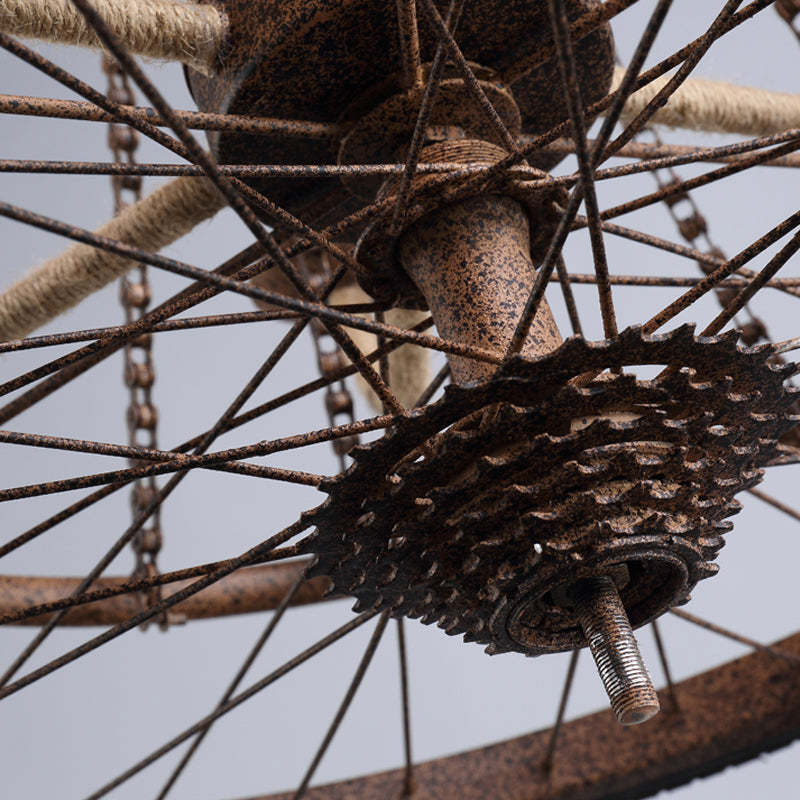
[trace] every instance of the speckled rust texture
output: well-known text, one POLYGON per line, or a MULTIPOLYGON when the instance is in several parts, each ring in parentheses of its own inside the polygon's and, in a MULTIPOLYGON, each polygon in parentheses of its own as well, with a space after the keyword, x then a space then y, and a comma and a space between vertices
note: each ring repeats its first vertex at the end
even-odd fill
MULTIPOLYGON (((786 660, 757 652, 677 685, 681 712, 666 712, 635 729, 620 727, 608 710, 570 722, 563 727, 550 774, 539 768, 547 750, 550 732, 543 731, 496 745, 415 766, 415 800, 631 800, 647 796, 784 745, 800 733, 800 670, 796 661, 786 660)), ((401 800, 404 772, 398 770, 310 790, 307 800, 401 800)), ((776 644, 781 650, 797 658, 800 653, 800 633, 776 644)), ((252 800, 290 800, 292 792, 252 800)), ((669 699, 663 696, 662 705, 669 710, 669 699)))
MULTIPOLYGON (((187 619, 199 619, 275 609, 305 566, 301 564, 272 564, 243 569, 225 578, 176 606, 174 611, 187 619)), ((78 578, 0 576, 0 616, 69 596, 82 581, 78 578)), ((67 613, 61 625, 113 625, 124 621, 142 610, 140 598, 137 594, 125 594, 76 608, 67 613)), ((293 605, 320 601, 328 584, 327 580, 314 579, 303 584, 293 600, 293 605)), ((126 583, 130 578, 98 578, 93 585, 94 590, 126 583)), ((193 580, 182 580, 170 584, 163 589, 165 597, 187 587, 193 580)), ((41 625, 48 620, 49 614, 25 619, 22 624, 41 625)))
MULTIPOLYGON (((537 271, 530 257, 529 226, 527 214, 520 204, 511 198, 491 195, 469 199, 446 207, 419 220, 404 233, 399 246, 399 257, 406 270, 425 296, 440 334, 447 338, 504 353, 525 305, 537 271)), ((522 352, 529 356, 543 355, 555 349, 562 341, 547 303, 542 303, 522 352)), ((491 376, 494 367, 451 355, 449 359, 454 380, 459 383, 484 380, 491 376)))
MULTIPOLYGON (((221 72, 212 79, 188 70, 189 85, 201 111, 205 111, 326 122, 341 120, 350 125, 377 104, 400 91, 401 57, 395 4, 365 0, 226 0, 223 5, 231 24, 221 72)), ((472 0, 458 27, 456 39, 468 61, 498 72, 551 40, 547 4, 540 0, 472 0)), ((257 136, 211 133, 209 139, 220 161, 230 163, 336 163, 337 146, 322 141, 267 141, 257 136)), ((523 132, 536 134, 567 117, 554 58, 509 86, 522 113, 523 132)), ((575 44, 584 103, 591 103, 607 92, 613 66, 613 49, 609 27, 603 25, 575 44)), ((295 212, 314 204, 319 214, 333 188, 330 181, 298 181, 264 180, 252 184, 295 212)), ((423 64, 432 60, 437 42, 427 22, 420 20, 420 47, 423 64)), ((571 19, 598 5, 594 0, 571 0, 566 4, 571 19)), ((436 0, 440 12, 445 14, 447 2, 436 0)))

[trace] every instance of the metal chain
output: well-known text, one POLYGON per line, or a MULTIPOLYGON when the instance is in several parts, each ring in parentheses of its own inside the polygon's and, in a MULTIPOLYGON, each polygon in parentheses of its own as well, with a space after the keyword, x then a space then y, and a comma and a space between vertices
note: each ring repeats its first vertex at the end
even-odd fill
MULTIPOLYGON (((710 239, 707 221, 688 191, 681 191, 663 200, 684 241, 696 250, 700 250, 699 242, 705 245, 704 252, 723 260, 727 260, 726 254, 710 239)), ((748 305, 743 308, 749 318, 749 322, 737 326, 743 343, 749 347, 761 342, 772 342, 771 337, 763 320, 753 314, 748 305)), ((652 174, 660 189, 680 184, 681 178, 671 166, 668 170, 670 181, 664 182, 656 170, 652 174)), ((800 449, 800 426, 795 426, 781 437, 781 443, 800 449)), ((717 288, 715 291, 720 304, 724 309, 732 302, 738 293, 737 289, 717 288)), ((644 129, 652 136, 657 145, 664 144, 653 127, 644 129)), ((706 275, 714 271, 715 266, 697 262, 699 266, 706 275)), ((792 405, 792 413, 800 413, 800 402, 792 405)), ((777 354, 771 358, 777 363, 784 363, 782 356, 777 354)), ((792 0, 799 10, 800 12, 800 0, 792 0)))
MULTIPOLYGON (((712 240, 709 234, 707 220, 688 191, 681 191, 664 199, 668 212, 675 223, 684 241, 695 250, 699 250, 722 260, 727 260, 726 254, 712 240)), ((749 322, 738 326, 743 343, 751 347, 761 341, 771 341, 765 323, 753 314, 747 305, 744 310, 749 318, 749 322)), ((663 181, 658 171, 653 172, 653 177, 661 190, 680 184, 682 180, 677 172, 671 167, 666 170, 671 178, 667 182, 663 181)), ((730 288, 719 288, 715 291, 720 304, 724 309, 737 296, 738 290, 730 288)), ((663 143, 657 132, 651 128, 646 129, 658 146, 663 143)), ((698 262, 698 266, 708 275, 716 268, 712 265, 698 262)))
MULTIPOLYGON (((129 391, 129 402, 126 414, 130 445, 157 449, 157 435, 158 410, 152 401, 152 389, 155 379, 155 371, 152 359, 152 336, 146 333, 129 343, 124 350, 124 381, 129 391)), ((131 541, 135 556, 134 578, 152 577, 158 573, 157 557, 162 545, 160 514, 158 507, 131 541)), ((146 265, 139 263, 120 283, 120 300, 125 310, 125 321, 130 324, 145 314, 151 299, 151 289, 148 279, 146 265)), ((112 122, 109 126, 108 143, 115 161, 134 164, 139 135, 132 127, 112 122)), ((124 105, 134 105, 135 98, 126 75, 113 58, 103 56, 103 69, 108 78, 108 98, 124 105)), ((142 198, 142 179, 137 174, 111 177, 115 215, 142 198)), ((158 488, 153 476, 135 481, 131 495, 132 514, 135 519, 157 496, 158 488)), ((161 587, 154 587, 139 595, 143 609, 161 601, 161 587)), ((173 616, 162 615, 157 620, 162 630, 166 629, 173 616)), ((131 460, 133 467, 143 462, 131 460)))
MULTIPOLYGON (((350 364, 349 359, 332 338, 323 323, 319 319, 313 318, 310 325, 316 351, 319 370, 323 378, 329 378, 350 364)), ((344 380, 326 386, 325 404, 330 427, 355 421, 353 398, 344 380)), ((314 292, 319 292, 332 274, 329 254, 321 249, 312 249, 298 256, 295 261, 314 292)), ((347 466, 345 456, 360 441, 357 434, 333 440, 332 444, 343 471, 347 466)))

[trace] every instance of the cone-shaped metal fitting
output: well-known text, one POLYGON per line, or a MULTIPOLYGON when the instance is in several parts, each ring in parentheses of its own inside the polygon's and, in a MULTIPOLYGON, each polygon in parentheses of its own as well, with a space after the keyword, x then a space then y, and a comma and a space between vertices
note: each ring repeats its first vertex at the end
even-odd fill
POLYGON ((656 715, 660 709, 658 697, 643 661, 628 618, 619 596, 614 580, 609 576, 603 575, 582 580, 572 588, 571 594, 575 604, 575 611, 598 669, 600 676, 610 700, 612 708, 621 724, 630 725, 642 723, 656 715))

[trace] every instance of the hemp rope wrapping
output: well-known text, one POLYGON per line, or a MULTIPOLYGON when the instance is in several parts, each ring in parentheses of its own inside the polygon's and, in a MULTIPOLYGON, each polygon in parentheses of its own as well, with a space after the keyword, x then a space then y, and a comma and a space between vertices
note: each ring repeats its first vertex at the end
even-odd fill
MULTIPOLYGON (((405 408, 412 408, 430 382, 430 350, 413 344, 404 344, 389 354, 389 371, 392 390, 405 408)), ((429 316, 428 312, 406 309, 394 308, 385 313, 386 323, 399 328, 409 329, 429 316)), ((332 304, 350 304, 371 302, 371 298, 356 284, 349 284, 333 290, 328 302, 332 304)), ((357 329, 347 328, 347 332, 362 352, 367 355, 378 347, 378 338, 375 334, 357 329)), ((380 400, 359 373, 356 377, 359 390, 373 409, 378 413, 382 413, 383 409, 380 400)))
MULTIPOLYGON (((769 91, 703 79, 691 79, 683 83, 651 120, 653 124, 704 131, 730 133, 756 137, 768 135, 800 127, 800 95, 769 91)), ((630 122, 655 96, 670 78, 663 76, 632 95, 625 104, 621 119, 623 123, 630 122)), ((624 75, 624 69, 616 68, 611 87, 612 91, 618 88, 624 75)))
MULTIPOLYGON (((0 341, 21 338, 135 267, 135 261, 99 249, 80 242, 35 268, 0 295, 0 341)), ((209 182, 195 178, 177 178, 123 211, 97 231, 99 235, 155 253, 187 233, 198 224, 212 216, 225 205, 225 201, 209 182)))
MULTIPOLYGON (((207 75, 213 74, 226 29, 225 18, 214 5, 187 3, 170 0, 92 0, 92 5, 131 52, 147 58, 179 61, 207 75)), ((69 0, 0 0, 0 31, 23 38, 34 38, 54 42, 103 49, 95 34, 69 0)))

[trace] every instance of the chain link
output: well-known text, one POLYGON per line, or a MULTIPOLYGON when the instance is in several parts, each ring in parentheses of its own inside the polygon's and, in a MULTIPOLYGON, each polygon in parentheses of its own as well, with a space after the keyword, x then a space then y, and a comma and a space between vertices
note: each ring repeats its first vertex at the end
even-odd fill
MULTIPOLYGON (((664 202, 683 239, 692 247, 724 261, 728 260, 724 252, 710 238, 707 220, 688 191, 681 191, 665 199, 664 202)), ((771 337, 763 320, 753 314, 749 307, 745 306, 743 310, 750 317, 747 323, 737 325, 742 342, 749 347, 761 342, 772 342, 771 337)), ((657 171, 653 171, 653 177, 661 189, 681 184, 681 178, 675 170, 671 167, 666 170, 669 174, 669 180, 665 182, 657 171)), ((720 304, 724 309, 734 300, 738 293, 738 289, 718 287, 715 291, 720 304)), ((781 443, 800 449, 800 428, 796 427, 787 432, 781 439, 781 443)), ((663 144, 657 132, 651 128, 644 129, 652 136, 657 145, 663 144)), ((698 265, 706 275, 714 271, 714 266, 698 262, 698 265)), ((776 354, 771 358, 777 363, 784 363, 783 356, 776 354)), ((800 404, 795 403, 792 408, 792 413, 800 413, 800 404)), ((790 0, 794 4, 800 12, 800 0, 790 0)))
MULTIPOLYGON (((126 418, 130 445, 157 449, 158 410, 152 401, 152 390, 155 379, 155 370, 152 359, 152 335, 145 334, 128 343, 124 352, 124 382, 130 392, 126 418)), ((157 557, 162 545, 160 511, 157 507, 145 525, 133 536, 132 545, 135 555, 134 579, 152 577, 158 573, 157 557)), ((134 322, 145 314, 152 295, 145 264, 137 264, 130 274, 120 280, 120 301, 125 311, 125 323, 134 322)), ((123 124, 111 123, 108 129, 108 145, 115 161, 134 164, 139 135, 135 130, 123 124)), ((108 98, 123 105, 134 105, 135 98, 126 75, 114 59, 103 55, 103 69, 108 78, 108 98)), ((138 174, 111 177, 115 215, 142 198, 142 179, 138 174)), ((144 511, 158 495, 158 487, 153 476, 135 481, 130 499, 134 519, 144 511)), ((154 587, 139 595, 143 609, 161 601, 161 587, 154 587)), ((163 631, 170 622, 180 621, 176 615, 170 614, 156 618, 163 631)), ((132 467, 143 462, 131 460, 132 467)))
MULTIPOLYGON (((313 318, 310 324, 320 371, 323 378, 329 378, 350 364, 349 359, 332 338, 323 323, 319 319, 313 318)), ((334 426, 355 421, 353 398, 344 380, 330 384, 326 387, 325 404, 329 425, 334 426)), ((329 253, 315 248, 297 256, 296 263, 314 292, 319 293, 332 273, 329 253)), ((345 455, 360 441, 357 434, 332 440, 332 444, 343 471, 346 467, 345 455)))
MULTIPOLYGON (((690 193, 686 191, 681 191, 663 200, 684 241, 695 250, 699 250, 724 261, 728 259, 725 254, 711 239, 707 220, 700 210, 690 193)), ((759 318, 754 316, 749 308, 744 307, 750 321, 738 326, 743 343, 750 347, 761 341, 771 341, 764 322, 759 318)), ((676 171, 671 167, 665 170, 669 175, 669 181, 664 181, 657 171, 653 172, 653 177, 661 190, 681 184, 682 180, 676 171)), ((720 304, 724 308, 728 306, 738 294, 738 289, 718 287, 715 291, 720 304)), ((707 276, 717 268, 712 265, 698 262, 698 265, 707 276)), ((650 127, 647 131, 658 145, 663 144, 657 132, 650 127)))

